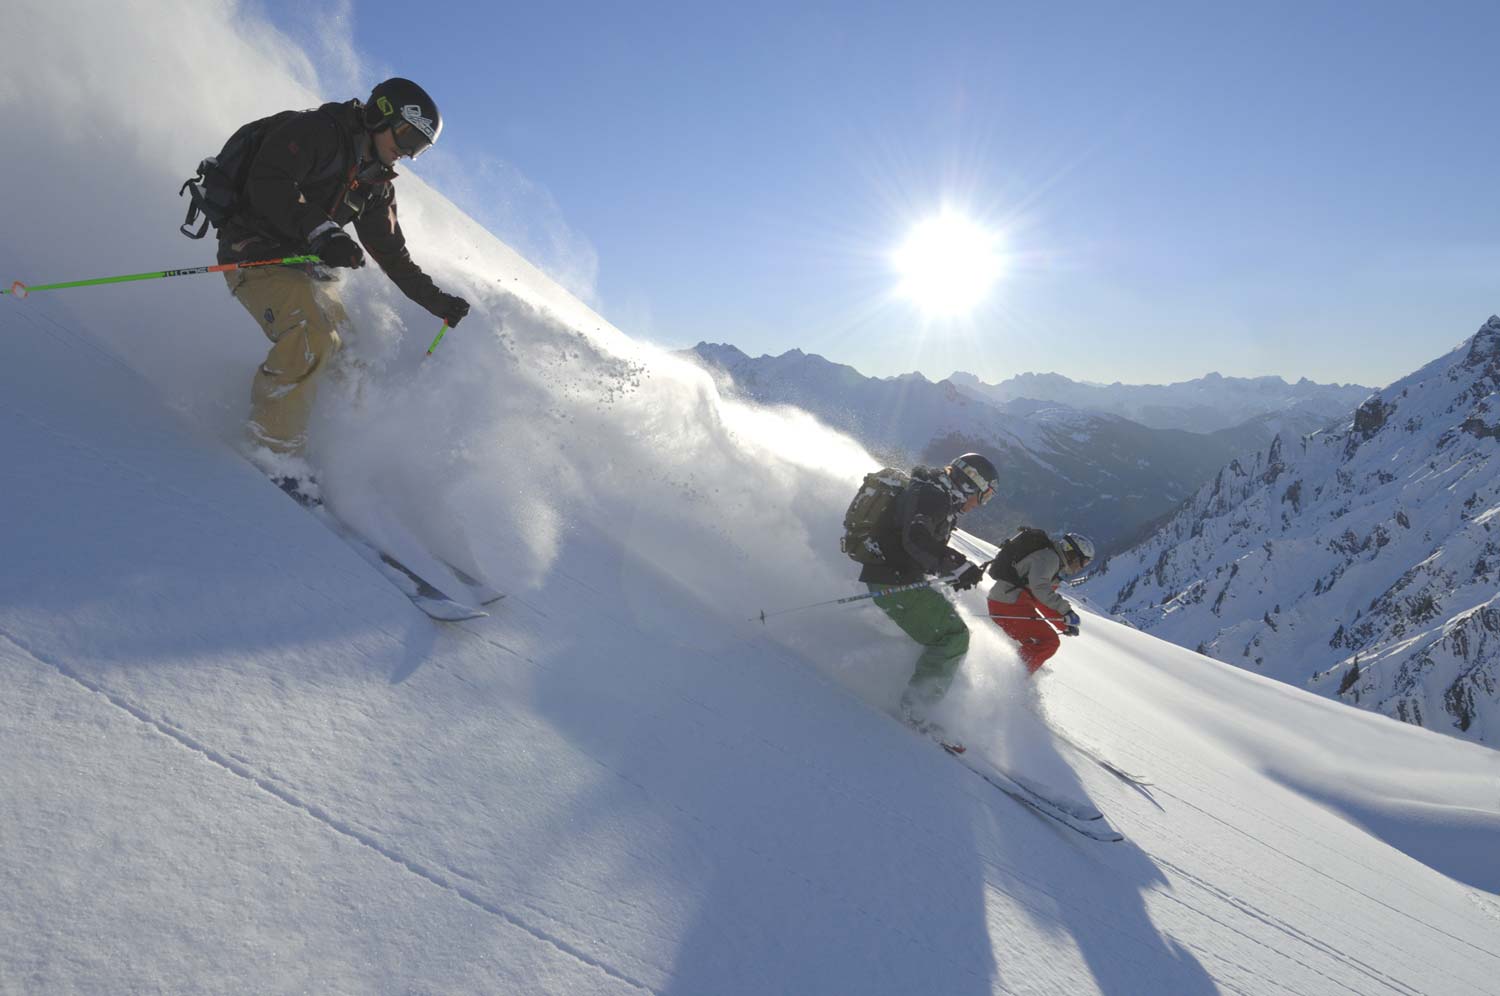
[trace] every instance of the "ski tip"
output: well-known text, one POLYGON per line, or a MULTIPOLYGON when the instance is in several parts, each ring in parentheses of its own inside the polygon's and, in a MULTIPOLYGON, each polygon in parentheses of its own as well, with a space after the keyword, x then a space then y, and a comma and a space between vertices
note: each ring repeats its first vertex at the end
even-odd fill
POLYGON ((420 597, 412 600, 424 613, 437 620, 448 622, 455 622, 485 617, 490 614, 481 609, 459 603, 449 599, 420 597))

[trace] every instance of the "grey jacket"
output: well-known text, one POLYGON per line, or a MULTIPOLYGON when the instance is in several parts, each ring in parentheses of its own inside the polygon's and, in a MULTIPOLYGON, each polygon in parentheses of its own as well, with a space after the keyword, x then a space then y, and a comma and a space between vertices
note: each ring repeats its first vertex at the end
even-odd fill
MULTIPOLYGON (((1071 604, 1057 592, 1063 568, 1062 558, 1054 548, 1049 546, 1023 557, 1015 563, 1016 574, 1024 583, 1024 589, 1029 591, 1037 601, 1063 616, 1074 610, 1071 604)), ((997 580, 988 597, 997 602, 1015 603, 1019 598, 1023 589, 1003 580, 997 580)))

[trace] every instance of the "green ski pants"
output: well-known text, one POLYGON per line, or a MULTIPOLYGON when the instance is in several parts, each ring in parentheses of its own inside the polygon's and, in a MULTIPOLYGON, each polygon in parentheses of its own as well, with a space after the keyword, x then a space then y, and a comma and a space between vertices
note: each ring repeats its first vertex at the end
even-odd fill
MULTIPOLYGON (((918 658, 907 696, 926 706, 935 703, 945 695, 969 646, 969 630, 949 600, 933 588, 923 588, 872 599, 878 607, 916 642, 925 648, 918 658)), ((868 583, 867 588, 873 593, 897 586, 868 583)))

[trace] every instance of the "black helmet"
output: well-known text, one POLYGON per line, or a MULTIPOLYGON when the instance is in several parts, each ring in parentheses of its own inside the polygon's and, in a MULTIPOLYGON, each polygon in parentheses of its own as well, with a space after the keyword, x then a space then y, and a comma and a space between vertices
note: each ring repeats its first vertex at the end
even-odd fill
POLYGON ((374 88, 364 109, 364 122, 367 129, 373 132, 389 128, 401 150, 414 157, 424 152, 435 143, 442 129, 442 117, 434 101, 420 86, 405 78, 391 78, 379 84, 374 88))
POLYGON ((994 497, 998 474, 993 464, 988 458, 976 453, 967 453, 954 459, 949 466, 949 478, 964 496, 979 496, 982 504, 994 497))

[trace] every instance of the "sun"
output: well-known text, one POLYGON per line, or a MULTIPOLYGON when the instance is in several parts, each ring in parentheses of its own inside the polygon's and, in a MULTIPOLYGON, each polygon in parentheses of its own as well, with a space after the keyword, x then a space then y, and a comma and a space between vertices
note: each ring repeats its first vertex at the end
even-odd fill
POLYGON ((901 279, 897 292, 933 317, 959 317, 969 314, 986 296, 1004 271, 1000 237, 958 213, 945 211, 920 222, 913 228, 903 245, 892 254, 892 261, 901 279))

